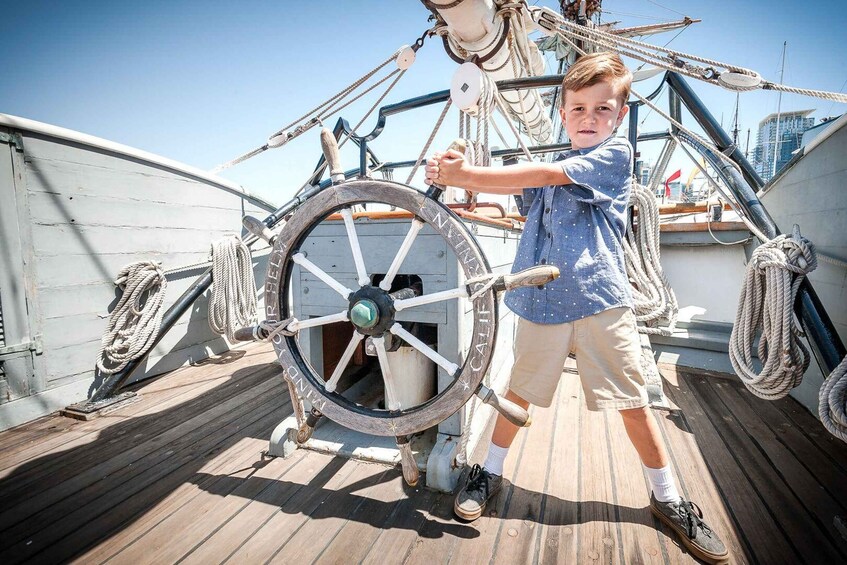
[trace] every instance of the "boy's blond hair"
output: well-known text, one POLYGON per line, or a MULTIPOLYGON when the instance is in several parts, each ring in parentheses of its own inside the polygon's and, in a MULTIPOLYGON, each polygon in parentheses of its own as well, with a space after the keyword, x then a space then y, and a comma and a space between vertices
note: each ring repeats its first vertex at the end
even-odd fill
POLYGON ((632 80, 632 74, 624 64, 619 55, 611 52, 601 52, 582 56, 569 68, 563 80, 561 96, 561 101, 564 106, 566 90, 575 91, 603 82, 610 82, 618 97, 622 107, 629 98, 632 80))

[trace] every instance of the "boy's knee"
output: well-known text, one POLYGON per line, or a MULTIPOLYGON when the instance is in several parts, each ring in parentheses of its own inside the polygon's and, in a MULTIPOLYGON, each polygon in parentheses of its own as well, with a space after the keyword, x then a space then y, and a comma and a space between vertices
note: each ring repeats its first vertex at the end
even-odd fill
POLYGON ((506 395, 506 399, 516 403, 525 409, 529 407, 530 402, 521 397, 510 389, 508 389, 506 395))
POLYGON ((642 407, 618 410, 621 416, 628 419, 637 420, 646 420, 649 414, 649 406, 644 406, 642 407))

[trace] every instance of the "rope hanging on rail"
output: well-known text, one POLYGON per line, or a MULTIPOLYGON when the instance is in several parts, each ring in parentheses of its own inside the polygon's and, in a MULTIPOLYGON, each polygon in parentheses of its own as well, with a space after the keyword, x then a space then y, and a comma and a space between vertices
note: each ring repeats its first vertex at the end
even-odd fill
POLYGON ((824 382, 819 392, 819 416, 824 426, 829 432, 843 441, 847 442, 847 356, 841 362, 824 382))
POLYGON ((638 183, 633 183, 629 204, 636 206, 638 211, 638 229, 636 233, 630 221, 623 243, 627 274, 634 283, 633 293, 634 311, 638 321, 645 322, 647 326, 638 326, 638 332, 648 334, 670 335, 675 327, 678 313, 678 303, 660 263, 660 217, 656 199, 651 191, 638 183), (668 327, 657 327, 658 322, 663 319, 668 321, 668 327))
POLYGON ((212 271, 213 287, 208 309, 210 329, 219 334, 225 334, 231 342, 236 341, 234 335, 235 329, 255 324, 257 313, 256 289, 250 252, 238 235, 228 235, 212 243, 212 271))
POLYGON ((107 328, 101 339, 101 346, 96 365, 102 374, 113 374, 119 372, 131 361, 145 354, 155 341, 159 333, 163 314, 162 307, 167 286, 167 281, 159 263, 150 261, 143 261, 127 265, 121 269, 115 282, 122 290, 122 296, 110 316, 107 328))
POLYGON ((791 236, 784 234, 765 242, 754 251, 748 265, 742 285, 737 314, 730 339, 729 356, 734 369, 747 388, 758 397, 772 400, 784 397, 794 387, 799 385, 810 361, 809 354, 799 338, 802 334, 794 318, 793 307, 799 287, 806 275, 816 268, 817 261, 813 244, 801 236, 796 226, 791 236), (761 363, 761 369, 758 373, 754 366, 752 352, 753 343, 759 331, 758 358, 761 363))

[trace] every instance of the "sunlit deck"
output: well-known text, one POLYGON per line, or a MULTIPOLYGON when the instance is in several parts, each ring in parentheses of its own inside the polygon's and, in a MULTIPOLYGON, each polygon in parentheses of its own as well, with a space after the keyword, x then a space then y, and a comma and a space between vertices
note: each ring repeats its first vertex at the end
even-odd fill
MULTIPOLYGON (((149 563, 417 563, 689 563, 694 561, 649 513, 646 481, 617 415, 586 412, 577 379, 566 371, 553 409, 534 410, 532 426, 517 439, 505 470, 509 483, 483 518, 469 525, 452 518, 452 496, 405 487, 398 469, 300 450, 286 460, 262 457, 272 430, 291 410, 272 350, 254 345, 223 363, 186 368, 139 386, 142 400, 87 423, 54 415, 0 434, 0 561, 5 564, 22 562, 149 563)), ((832 438, 807 411, 791 399, 771 403, 755 398, 734 380, 713 376, 698 376, 663 368, 667 393, 679 411, 657 413, 684 493, 697 502, 731 548, 733 563, 844 563, 847 559, 847 446, 832 438)))

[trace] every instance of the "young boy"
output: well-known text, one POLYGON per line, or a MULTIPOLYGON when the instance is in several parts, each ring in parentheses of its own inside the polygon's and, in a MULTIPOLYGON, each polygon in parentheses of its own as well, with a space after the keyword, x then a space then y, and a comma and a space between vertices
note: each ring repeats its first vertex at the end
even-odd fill
MULTIPOLYGON (((676 532, 694 556, 712 563, 724 562, 729 554, 717 534, 704 523, 698 508, 680 497, 669 466, 667 452, 648 404, 640 367, 640 348, 622 249, 632 177, 632 146, 624 139, 611 136, 627 114, 632 75, 616 54, 602 53, 583 56, 569 69, 562 86, 561 118, 573 146, 553 163, 530 163, 499 168, 470 166, 456 150, 434 156, 427 161, 425 181, 494 194, 521 194, 531 203, 513 267, 514 272, 540 263, 558 266, 560 278, 542 287, 523 288, 508 292, 505 302, 519 317, 515 343, 515 360, 507 398, 523 406, 550 406, 568 354, 574 351, 589 410, 617 410, 621 414, 628 436, 638 453, 652 487, 650 509, 676 532)), ((453 510, 460 518, 475 520, 501 486, 504 460, 518 428, 499 415, 484 466, 475 465, 464 488, 458 493, 453 510)))

